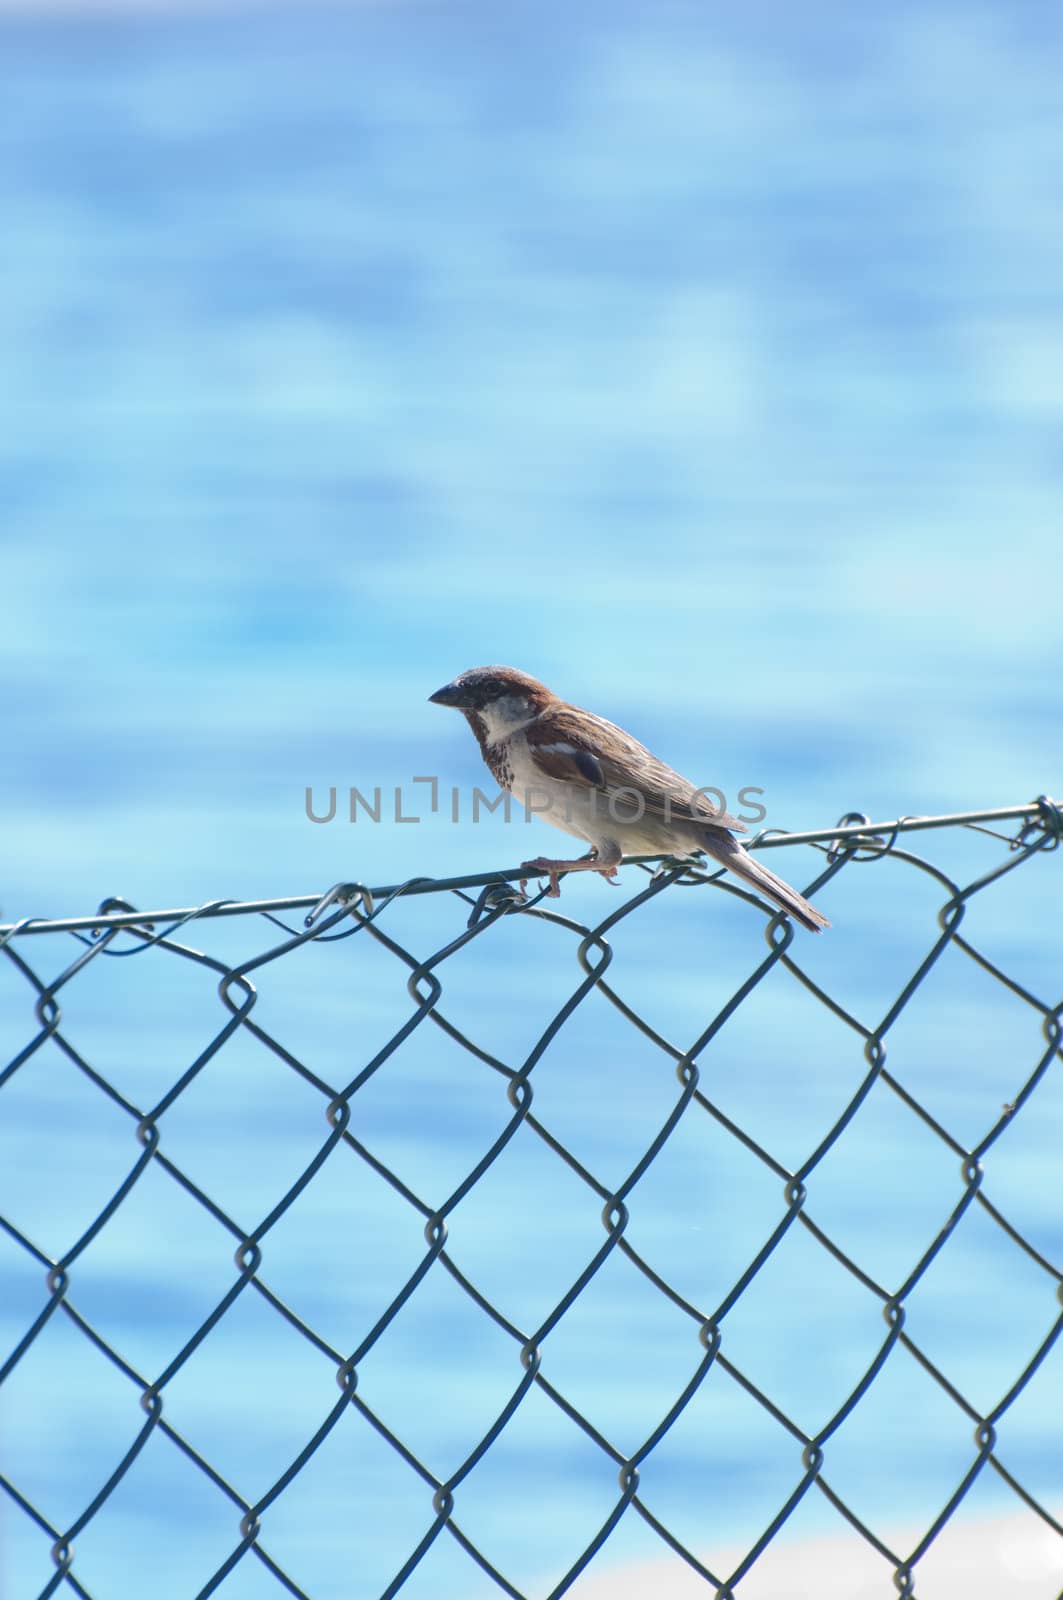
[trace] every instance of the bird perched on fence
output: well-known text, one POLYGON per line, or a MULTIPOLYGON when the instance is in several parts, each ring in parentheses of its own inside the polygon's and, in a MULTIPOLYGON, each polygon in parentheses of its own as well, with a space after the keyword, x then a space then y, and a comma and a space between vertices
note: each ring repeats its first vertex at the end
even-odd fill
POLYGON ((511 667, 489 666, 469 669, 430 696, 430 702, 462 710, 476 737, 484 760, 500 787, 515 794, 530 811, 593 846, 589 855, 572 861, 541 857, 525 862, 521 870, 549 877, 549 895, 557 896, 559 873, 592 870, 614 883, 617 866, 626 855, 658 855, 687 858, 706 852, 813 932, 830 925, 827 918, 783 880, 751 857, 732 832, 746 832, 744 823, 716 807, 694 785, 658 760, 641 744, 614 724, 559 698, 532 676, 511 667))

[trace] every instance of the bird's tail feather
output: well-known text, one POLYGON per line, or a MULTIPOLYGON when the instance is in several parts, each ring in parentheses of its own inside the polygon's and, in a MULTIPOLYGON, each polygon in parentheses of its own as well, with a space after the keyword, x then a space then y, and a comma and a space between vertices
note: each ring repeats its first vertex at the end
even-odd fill
POLYGON ((806 929, 817 932, 830 925, 829 920, 796 890, 750 855, 738 841, 722 830, 708 829, 704 837, 704 848, 735 875, 757 889, 789 914, 806 929))

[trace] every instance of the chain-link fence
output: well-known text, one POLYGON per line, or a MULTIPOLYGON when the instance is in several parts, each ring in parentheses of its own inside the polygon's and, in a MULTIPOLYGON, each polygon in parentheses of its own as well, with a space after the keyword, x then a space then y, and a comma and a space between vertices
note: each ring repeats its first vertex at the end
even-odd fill
POLYGON ((560 902, 519 895, 516 870, 373 889, 349 882, 313 897, 146 913, 110 899, 93 915, 2 928, 0 1079, 4 1467, 1 1557, 11 1596, 201 1595, 561 1595, 601 1569, 656 1552, 714 1596, 731 1596, 794 1531, 843 1530, 889 1591, 911 1594, 936 1542, 974 1506, 1011 1505, 1062 1543, 1061 1324, 1059 923, 1047 855, 1061 840, 1061 810, 1045 797, 1026 806, 881 824, 851 814, 831 831, 764 837, 835 924, 813 939, 718 872, 668 864, 627 866, 622 894, 569 879, 560 902), (570 911, 605 904, 609 914, 590 924, 570 911))

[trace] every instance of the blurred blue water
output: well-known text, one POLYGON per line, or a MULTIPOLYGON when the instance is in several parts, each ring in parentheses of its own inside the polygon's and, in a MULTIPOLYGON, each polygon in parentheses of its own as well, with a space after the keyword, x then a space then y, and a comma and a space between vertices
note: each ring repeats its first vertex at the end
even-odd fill
MULTIPOLYGON (((467 730, 425 696, 466 665, 509 660, 627 726, 701 783, 761 786, 771 826, 814 827, 855 806, 876 816, 1003 804, 1058 786, 1063 230, 1057 15, 1043 6, 605 7, 456 4, 59 18, 34 9, 0 18, 2 665, 7 854, 0 876, 4 917, 84 911, 115 891, 145 906, 312 891, 345 876, 376 882, 495 866, 552 846, 541 826, 307 822, 303 788, 405 786, 419 772, 468 788, 483 776, 467 730)), ((128 1127, 44 1053, 6 1088, 7 1212, 57 1255, 132 1160, 128 1127), (30 1135, 45 1123, 63 1161, 44 1173, 30 1135)), ((151 1370, 231 1279, 215 1239, 162 1185, 137 1191, 140 1225, 106 1230, 83 1260, 80 1294, 151 1370), (167 1256, 149 1272, 142 1242, 163 1226, 167 1256)), ((447 1468, 516 1380, 511 1355, 435 1280, 366 1384, 447 1468), (453 1354, 451 1406, 409 1388, 425 1343, 453 1354)), ((273 1537, 318 1594, 349 1594, 323 1526, 347 1529, 356 1503, 368 1594, 427 1525, 424 1492, 352 1428, 271 1512, 273 1537)), ((858 1050, 786 990, 775 1015, 731 1023, 719 1094, 796 1164, 858 1081, 858 1050), (791 1071, 792 1039, 817 1072, 791 1071)), ((519 1147, 462 1209, 463 1249, 520 1320, 597 1248, 599 1223, 536 1149, 519 1147)), ((320 1113, 272 1072, 266 1113, 234 1044, 209 1089, 173 1108, 166 1134, 250 1225, 323 1137, 320 1113)), ((618 1265, 554 1343, 559 1371, 637 1445, 698 1358, 618 1265), (601 1354, 623 1322, 615 1371, 601 1354)), ((719 1295, 778 1217, 779 1200, 685 1132, 640 1187, 639 1225, 679 1279, 709 1244, 692 1296, 719 1295)), ((507 1107, 468 1064, 420 1041, 364 1101, 373 1138, 438 1203, 499 1129, 507 1107)), ((204 990, 141 958, 115 964, 78 990, 76 1037, 140 1105, 162 1092, 218 1024, 204 990)), ((944 1121, 975 1140, 1037 1054, 1037 1029, 952 973, 898 1043, 944 1121), (962 1075, 948 1053, 963 1016, 962 1075)), ((640 1052, 605 1009, 539 1091, 572 1144, 621 1180, 677 1091, 659 1056, 640 1052)), ((692 1039, 762 948, 757 920, 676 899, 628 932, 629 981, 672 1036, 692 1039), (705 915, 736 931, 721 954, 705 915)), ((763 1483, 757 1419, 723 1393, 661 1448, 657 1493, 694 1544, 764 1524, 795 1480, 763 1483), (708 1478, 707 1429, 727 1462, 708 1478)), ((421 1243, 385 1190, 329 1166, 302 1204, 321 1230, 360 1235, 344 1311, 297 1230, 270 1260, 342 1348, 421 1243)), ((536 1520, 503 1511, 542 1449, 573 1453, 541 1513, 570 1557, 613 1501, 614 1482, 534 1396, 513 1437, 462 1491, 529 1582, 549 1564, 536 1520)), ((224 1453, 225 1342, 285 1377, 236 1476, 279 1469, 336 1392, 243 1303, 172 1407, 224 1453)), ((861 1181, 895 1114, 885 1105, 824 1164, 818 1204, 896 1279, 956 1199, 956 1175, 927 1151, 883 1212, 861 1181)), ((809 958, 875 1021, 931 939, 937 899, 881 872, 872 899, 841 884, 827 909, 839 927, 809 958)), ((795 1255, 777 1291, 802 1294, 801 1360, 790 1374, 751 1295, 742 1340, 812 1425, 883 1333, 795 1255)), ((400 977, 358 955, 335 986, 317 968, 270 974, 272 1002, 328 1076, 408 1014, 400 977)), ((120 1443, 87 1420, 75 1446, 64 1407, 43 1432, 33 1369, 6 1412, 20 1473, 64 1478, 53 1518, 73 1517, 136 1431, 114 1377, 120 1443)), ((501 1052, 518 1058, 574 973, 550 942, 533 945, 534 1001, 514 995, 501 939, 447 986, 501 1052)), ((153 1440, 145 1466, 78 1542, 78 1561, 150 1560, 167 1494, 200 1495, 193 1473, 153 1440)), ((1056 861, 1012 880, 980 928, 1006 965, 1052 987, 1056 861)), ((1054 1241, 1058 1102, 994 1176, 1046 1250, 1054 1241)), ((928 1426, 922 1465, 897 1441, 851 1464, 884 1516, 947 1498, 928 1426)), ((950 1329, 948 1307, 994 1254, 991 1236, 942 1261, 940 1316, 948 1358, 994 1374, 995 1324, 950 1329)), ((13 1330, 39 1307, 39 1273, 16 1253, 4 1265, 13 1330)), ((9 1594, 36 1594, 48 1572, 12 1524, 9 1594)), ((59 1335, 73 1393, 107 1383, 73 1334, 59 1335)), ((395 911, 419 950, 453 933, 424 905, 395 911)), ((472 1594, 468 1570, 439 1550, 425 1592, 472 1594)), ((1015 1432, 1044 1493, 1054 1477, 1034 1415, 1015 1432)), ((192 1593, 209 1566, 200 1547, 175 1555, 169 1594, 192 1593)), ((204 1494, 201 1521, 224 1558, 234 1519, 204 1494)), ((25 989, 11 981, 3 1044, 25 1042, 25 989)), ((600 883, 566 886, 574 915, 597 916, 609 894, 600 883)), ((1012 1288, 1039 1333, 1040 1284, 1012 1288)), ((224 1592, 263 1593, 242 1566, 224 1592)))

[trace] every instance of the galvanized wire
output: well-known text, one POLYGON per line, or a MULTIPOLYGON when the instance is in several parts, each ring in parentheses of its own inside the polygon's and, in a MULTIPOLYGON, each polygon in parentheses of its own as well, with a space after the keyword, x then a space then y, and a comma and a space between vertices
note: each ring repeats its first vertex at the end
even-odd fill
POLYGON ((113 898, 90 914, 0 926, 0 950, 25 984, 34 1024, 0 1075, 0 1095, 48 1041, 132 1124, 141 1153, 106 1201, 63 1248, 33 1239, 11 1218, 0 1215, 0 1228, 40 1269, 45 1289, 39 1308, 0 1365, 2 1387, 54 1317, 61 1317, 121 1374, 144 1412, 138 1433, 76 1517, 60 1527, 13 1477, 0 1475, 11 1510, 38 1531, 53 1565, 40 1599, 64 1589, 100 1600, 76 1565, 75 1544, 157 1434, 183 1455, 233 1510, 233 1546, 198 1589, 199 1600, 224 1589, 237 1564, 252 1556, 288 1595, 310 1596, 269 1550, 269 1512, 349 1410, 354 1410, 423 1483, 432 1514, 422 1537, 398 1559, 379 1600, 398 1594, 438 1538, 448 1536, 503 1595, 532 1600, 473 1540, 459 1517, 460 1486, 501 1438, 533 1387, 616 1469, 616 1502, 550 1591, 551 1600, 568 1590, 625 1516, 636 1517, 721 1600, 728 1599, 813 1487, 887 1565, 897 1592, 912 1596, 919 1563, 987 1467, 1062 1543, 1063 1525, 1009 1466, 998 1444, 998 1426, 1011 1405, 1036 1379, 1063 1326, 1063 1309, 994 1407, 981 1411, 906 1330, 906 1306, 968 1209, 976 1206, 1063 1297, 1063 1272, 984 1191, 984 1158, 1029 1103, 1061 1054, 1063 1002, 1037 996, 1020 976, 1006 972, 961 932, 968 902, 1059 845, 1063 829, 1061 808, 1045 796, 1024 806, 878 823, 850 814, 831 830, 758 837, 755 848, 811 843, 821 850, 822 870, 805 892, 814 896, 855 863, 887 857, 928 878, 941 890, 937 935, 877 1024, 859 1018, 806 972, 788 920, 715 872, 688 864, 653 863, 640 887, 594 926, 583 925, 537 893, 524 898, 514 884, 521 869, 376 887, 342 882, 323 895, 144 912, 113 898), (302 1446, 265 1492, 252 1501, 188 1440, 164 1405, 170 1385, 243 1295, 256 1295, 334 1372, 340 1392, 329 1412, 308 1426, 302 1446), (78 1260, 133 1193, 149 1167, 164 1174, 211 1219, 236 1259, 231 1285, 159 1371, 143 1372, 81 1312, 75 1299, 78 1260), (340 1149, 382 1179, 423 1225, 425 1248, 415 1268, 350 1349, 340 1349, 280 1298, 264 1269, 263 1241, 340 1149), (784 1238, 799 1228, 880 1305, 887 1329, 873 1358, 827 1422, 811 1434, 739 1366, 726 1347, 726 1320, 784 1238), (505 1404, 453 1472, 438 1477, 359 1391, 359 1369, 433 1271, 443 1272, 513 1346, 522 1372, 505 1404), (843 1109, 801 1165, 792 1169, 712 1101, 699 1065, 728 1022, 780 968, 860 1040, 866 1067, 843 1109), (253 1037, 323 1099, 329 1131, 312 1158, 250 1231, 162 1148, 164 1119, 212 1059, 240 1032, 253 1037), (646 1464, 713 1370, 724 1373, 795 1441, 803 1466, 798 1482, 736 1565, 716 1571, 657 1515, 641 1486, 646 1464), (704 1113, 785 1187, 779 1221, 717 1304, 693 1304, 627 1236, 632 1195, 682 1120, 704 1113), (962 1182, 956 1202, 901 1282, 882 1283, 815 1220, 808 1203, 810 1177, 847 1129, 874 1085, 886 1086, 961 1164, 962 1182), (517 1326, 460 1264, 449 1246, 448 1220, 523 1128, 600 1202, 604 1239, 536 1326, 517 1326), (993 986, 1006 990, 1039 1018, 1043 1039, 1016 1093, 973 1146, 957 1138, 886 1066, 885 1039, 946 950, 963 952, 993 986), (543 1348, 614 1252, 690 1323, 704 1352, 695 1370, 636 1450, 622 1451, 543 1370, 543 1348), (896 1348, 904 1348, 973 1427, 974 1451, 948 1498, 912 1548, 896 1549, 833 1487, 826 1469, 828 1442, 878 1381, 896 1348), (581 1006, 595 992, 672 1064, 680 1087, 671 1110, 619 1185, 604 1183, 533 1110, 532 1073, 581 1006), (352 1130, 359 1094, 429 1022, 505 1083, 510 1113, 504 1126, 442 1203, 431 1203, 352 1130), (768 951, 690 1045, 667 1039, 610 979, 614 931, 658 896, 712 886, 766 911, 768 951), (214 972, 226 1016, 222 1026, 153 1104, 135 1103, 64 1034, 62 1001, 71 984, 89 985, 97 962, 151 951, 214 972), (356 935, 370 939, 404 969, 411 1007, 404 1023, 341 1084, 330 1081, 254 1017, 258 994, 252 975, 300 950, 356 935), (580 982, 542 1025, 532 1049, 517 1063, 503 1060, 447 1016, 442 971, 450 959, 513 917, 529 917, 576 943, 580 982), (964 886, 903 844, 912 832, 1019 824, 991 869, 964 886), (413 951, 388 925, 395 905, 416 896, 443 897, 459 916, 446 943, 430 953, 413 951), (249 955, 235 963, 186 943, 192 925, 203 934, 220 918, 247 923, 249 955), (77 950, 58 972, 44 975, 36 941, 49 933, 72 935, 77 950), (260 918, 284 931, 263 949, 251 940, 260 918), (302 926, 288 927, 280 914, 305 910, 302 926))

